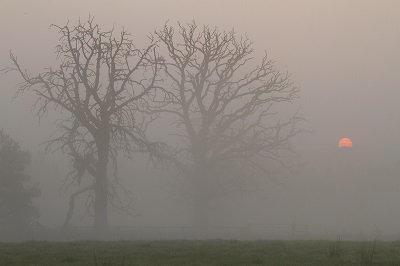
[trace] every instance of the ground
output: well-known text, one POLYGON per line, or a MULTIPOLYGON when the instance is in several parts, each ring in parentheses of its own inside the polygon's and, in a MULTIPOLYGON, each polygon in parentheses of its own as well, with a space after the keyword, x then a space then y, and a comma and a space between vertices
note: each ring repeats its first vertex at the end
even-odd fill
POLYGON ((0 243, 0 265, 400 265, 400 242, 363 242, 323 241, 256 241, 217 240, 213 241, 147 241, 93 242, 36 242, 14 243, 0 243))

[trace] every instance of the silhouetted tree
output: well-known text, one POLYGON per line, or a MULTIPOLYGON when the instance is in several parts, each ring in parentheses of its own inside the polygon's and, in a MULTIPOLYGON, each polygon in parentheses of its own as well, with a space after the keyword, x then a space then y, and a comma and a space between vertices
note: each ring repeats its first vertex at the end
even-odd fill
POLYGON ((40 117, 47 113, 51 106, 67 115, 59 124, 60 135, 49 142, 71 157, 74 169, 69 175, 75 183, 81 184, 81 180, 86 172, 92 177, 91 183, 71 195, 70 203, 65 225, 68 225, 73 209, 75 196, 85 192, 94 193, 93 205, 94 213, 94 225, 99 233, 108 227, 107 216, 107 207, 109 203, 114 204, 121 201, 115 186, 110 181, 109 174, 110 162, 116 170, 116 155, 118 150, 122 149, 128 153, 134 150, 148 151, 151 145, 145 138, 142 130, 146 123, 141 114, 140 109, 145 97, 154 88, 159 67, 154 44, 150 44, 144 49, 136 48, 129 33, 125 30, 118 32, 114 29, 104 30, 90 18, 85 22, 78 22, 76 26, 67 25, 63 26, 52 26, 60 32, 60 43, 57 47, 57 57, 61 63, 55 68, 49 68, 36 75, 31 75, 21 67, 15 56, 10 54, 15 67, 6 70, 16 70, 24 80, 20 87, 20 92, 33 91, 37 96, 37 115, 40 117))
POLYGON ((39 216, 38 209, 32 205, 32 198, 40 195, 40 191, 37 185, 29 185, 30 177, 26 172, 26 168, 30 163, 30 156, 28 152, 21 150, 19 144, 1 130, 0 133, 0 231, 2 231, 2 235, 9 233, 9 235, 13 235, 16 233, 24 233, 39 216))
POLYGON ((226 32, 208 26, 198 27, 194 22, 186 25, 180 24, 175 28, 167 24, 155 33, 160 43, 160 51, 165 57, 163 63, 164 87, 168 94, 161 94, 154 101, 150 113, 172 116, 177 126, 183 133, 179 132, 182 141, 180 145, 170 147, 170 152, 166 158, 173 162, 182 172, 193 181, 194 193, 194 225, 204 227, 207 223, 210 200, 218 196, 224 187, 244 179, 255 172, 266 170, 264 162, 268 159, 280 160, 283 151, 290 149, 289 140, 299 132, 296 125, 300 118, 293 114, 284 122, 280 121, 279 107, 281 103, 290 103, 298 97, 298 89, 292 85, 288 74, 283 74, 276 69, 273 62, 265 55, 255 67, 249 65, 256 56, 248 38, 237 36, 233 30, 226 32))

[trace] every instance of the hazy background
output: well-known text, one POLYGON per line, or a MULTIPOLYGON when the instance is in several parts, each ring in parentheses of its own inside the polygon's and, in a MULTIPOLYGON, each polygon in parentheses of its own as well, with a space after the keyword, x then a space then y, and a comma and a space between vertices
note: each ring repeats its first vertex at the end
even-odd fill
MULTIPOLYGON (((56 63, 54 52, 58 37, 55 29, 49 29, 49 24, 75 23, 78 18, 86 19, 90 13, 105 28, 123 26, 132 33, 138 46, 147 43, 146 36, 168 20, 172 23, 195 20, 199 24, 215 25, 222 29, 234 28, 239 33, 247 34, 260 55, 265 50, 276 61, 279 68, 292 74, 292 80, 301 88, 300 111, 307 120, 307 126, 315 133, 300 136, 295 144, 303 155, 304 171, 285 175, 282 186, 269 181, 252 193, 245 193, 224 201, 216 216, 220 215, 220 224, 246 225, 251 224, 286 223, 308 224, 314 232, 373 233, 378 229, 392 236, 400 234, 400 189, 397 165, 400 161, 400 78, 400 1, 375 1, 359 0, 305 1, 261 0, 201 1, 181 0, 149 1, 28 1, 0 0, 0 67, 8 66, 10 48, 28 70, 37 71, 56 63), (337 152, 336 143, 340 137, 350 137, 354 144, 349 166, 337 168, 342 156, 337 152)), ((18 80, 16 75, 0 75, 0 126, 34 155, 34 163, 49 165, 36 170, 37 176, 32 177, 42 186, 42 197, 36 201, 42 214, 41 223, 48 225, 60 225, 66 210, 66 194, 58 191, 67 170, 61 154, 41 157, 37 155, 44 148, 40 145, 54 130, 52 113, 39 123, 30 110, 35 99, 28 95, 11 102, 18 80)), ((114 224, 153 225, 166 225, 187 224, 189 217, 185 211, 187 207, 177 194, 171 178, 161 178, 157 171, 138 166, 132 175, 129 162, 121 164, 121 177, 135 193, 137 217, 113 216, 114 224)), ((78 212, 74 220, 77 224, 91 221, 78 212)), ((139 160, 136 165, 145 165, 139 160)))

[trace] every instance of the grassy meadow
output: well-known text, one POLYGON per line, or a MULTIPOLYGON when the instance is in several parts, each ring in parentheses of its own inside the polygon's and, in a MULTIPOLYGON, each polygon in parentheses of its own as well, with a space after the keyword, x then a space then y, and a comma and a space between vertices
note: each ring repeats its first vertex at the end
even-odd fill
POLYGON ((356 242, 334 241, 238 241, 234 240, 194 241, 180 241, 139 241, 93 242, 89 241, 71 242, 40 242, 0 243, 0 265, 400 265, 400 242, 356 242))

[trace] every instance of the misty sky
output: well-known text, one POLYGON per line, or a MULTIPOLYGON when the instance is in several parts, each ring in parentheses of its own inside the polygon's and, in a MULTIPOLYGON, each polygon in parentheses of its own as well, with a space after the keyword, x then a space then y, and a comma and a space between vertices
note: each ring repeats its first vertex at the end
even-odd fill
MULTIPOLYGON (((301 149, 334 149, 340 137, 351 137, 355 147, 400 151, 400 1, 392 0, 379 1, 365 0, 316 0, 312 1, 258 0, 133 0, 129 1, 73 0, 64 1, 48 0, 23 1, 13 0, 0 0, 0 68, 10 66, 9 51, 12 50, 27 69, 37 72, 48 66, 55 66, 55 49, 58 39, 57 31, 48 27, 52 24, 64 25, 68 20, 73 25, 79 18, 86 19, 90 13, 105 28, 124 26, 132 34, 137 45, 143 48, 148 41, 145 37, 166 22, 189 22, 194 19, 198 24, 207 24, 230 30, 233 26, 238 33, 245 34, 252 40, 259 56, 266 51, 281 70, 291 72, 293 82, 301 88, 300 112, 308 120, 305 126, 315 132, 298 138, 297 146, 301 149)), ((47 139, 53 131, 54 114, 49 114, 48 118, 44 117, 40 125, 32 113, 33 95, 27 95, 11 102, 19 80, 16 74, 0 75, 0 127, 29 150, 39 150, 39 144, 47 139)), ((137 192, 137 198, 161 209, 157 192, 163 188, 163 183, 159 183, 157 188, 147 196, 137 192)), ((364 199, 371 198, 370 184, 378 181, 361 185, 354 184, 346 188, 349 195, 354 195, 354 191, 361 186, 365 188, 358 200, 362 206, 364 199)), ((46 187, 58 187, 62 177, 52 179, 42 186, 45 193, 43 200, 44 204, 53 204, 48 200, 59 191, 50 192, 46 187)), ((375 199, 381 199, 387 189, 393 188, 390 195, 400 195, 391 182, 382 184, 374 195, 375 199)), ((377 205, 375 209, 385 216, 383 206, 389 202, 394 210, 398 207, 397 201, 388 198, 377 205)), ((336 196, 331 186, 335 181, 330 180, 320 192, 321 198, 327 190, 332 199, 336 196)), ((354 209, 349 208, 343 217, 349 217, 354 209)), ((300 182, 296 193, 304 195, 300 182)), ((300 202, 295 195, 287 202, 300 202)), ((321 207, 318 201, 313 199, 315 208, 321 207)), ((342 182, 335 190, 343 191, 342 182)), ((399 220, 392 219, 393 227, 399 220)), ((296 205, 288 209, 299 210, 296 205)), ((277 208, 276 213, 285 212, 277 208)), ((309 181, 316 187, 320 185, 309 181)), ((159 217, 154 215, 154 222, 159 217)), ((361 182, 359 178, 353 182, 361 182)), ((400 215, 392 213, 396 218, 400 215)), ((374 216, 377 212, 368 214, 374 216)), ((304 187, 309 186, 303 182, 304 187)))
MULTIPOLYGON (((11 48, 27 68, 38 70, 54 63, 54 47, 57 43, 57 35, 54 29, 49 29, 50 24, 62 24, 70 20, 72 24, 79 18, 85 18, 90 14, 96 17, 97 21, 105 27, 126 27, 133 35, 139 45, 146 42, 146 35, 167 21, 190 21, 194 18, 198 24, 206 23, 225 29, 235 28, 238 33, 248 34, 260 55, 265 49, 282 70, 292 73, 292 80, 302 89, 301 111, 308 120, 308 127, 314 130, 314 134, 303 137, 299 145, 321 148, 334 146, 340 136, 352 137, 355 146, 399 149, 400 145, 400 118, 399 113, 400 82, 399 78, 400 60, 400 1, 356 1, 270 1, 266 0, 206 1, 169 0, 163 1, 29 1, 0 0, 0 30, 1 34, 0 57, 1 66, 9 66, 8 53, 11 48)), ((34 140, 47 131, 38 128, 30 113, 31 99, 20 99, 10 104, 17 79, 15 75, 1 76, 0 102, 2 107, 0 116, 1 126, 13 134, 21 141, 26 138, 26 127, 34 140)))

